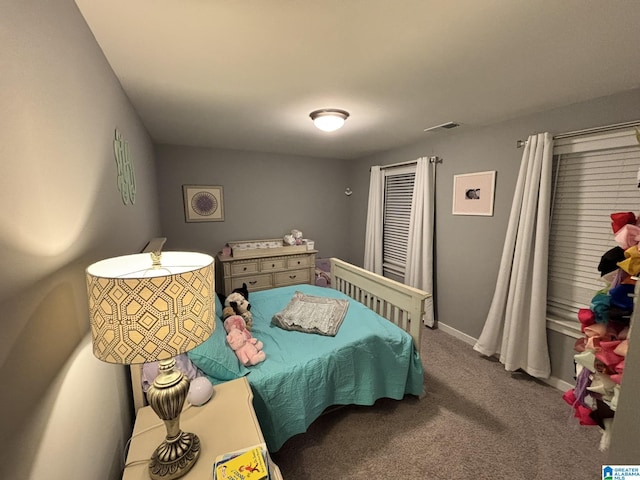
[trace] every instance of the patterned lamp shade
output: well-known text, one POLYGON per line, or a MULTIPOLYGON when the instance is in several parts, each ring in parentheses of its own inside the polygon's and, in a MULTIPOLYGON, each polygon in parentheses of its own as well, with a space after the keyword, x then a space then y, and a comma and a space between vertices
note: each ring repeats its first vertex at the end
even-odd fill
POLYGON ((145 253, 112 258, 97 262, 88 267, 86 271, 90 318, 94 355, 105 362, 123 364, 135 364, 167 359, 188 351, 205 341, 215 330, 215 321, 213 258, 206 254, 190 252, 162 252, 159 264, 154 265, 151 254, 145 253))

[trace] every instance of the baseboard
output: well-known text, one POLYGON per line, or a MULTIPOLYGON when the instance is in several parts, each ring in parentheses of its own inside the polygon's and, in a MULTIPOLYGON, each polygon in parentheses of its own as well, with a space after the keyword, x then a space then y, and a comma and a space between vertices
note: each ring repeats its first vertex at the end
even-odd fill
POLYGON ((437 322, 437 328, 450 335, 472 346, 476 343, 477 339, 441 322, 437 322))
POLYGON ((552 376, 548 379, 540 379, 545 383, 563 392, 573 389, 576 386, 573 384, 571 384, 563 380, 552 376))
MULTIPOLYGON (((437 328, 450 335, 472 346, 476 343, 477 339, 448 325, 438 321, 437 328)), ((574 388, 574 385, 556 377, 551 376, 547 379, 541 379, 539 380, 563 392, 568 390, 574 388)))

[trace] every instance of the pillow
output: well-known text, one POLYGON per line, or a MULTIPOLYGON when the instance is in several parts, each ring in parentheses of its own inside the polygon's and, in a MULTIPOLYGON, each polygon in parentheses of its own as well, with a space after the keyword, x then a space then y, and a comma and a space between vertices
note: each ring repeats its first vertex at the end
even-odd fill
POLYGON ((249 373, 249 370, 240 363, 235 353, 226 342, 226 332, 223 324, 220 318, 216 315, 216 328, 212 335, 203 343, 186 353, 196 367, 197 367, 215 384, 234 379, 239 378, 249 373))
POLYGON ((215 297, 215 309, 216 317, 221 318, 222 318, 223 305, 221 301, 220 297, 216 292, 215 297))
POLYGON ((275 314, 272 319, 272 324, 283 329, 331 336, 335 336, 344 319, 349 305, 348 300, 307 295, 297 290, 293 297, 283 310, 275 314))

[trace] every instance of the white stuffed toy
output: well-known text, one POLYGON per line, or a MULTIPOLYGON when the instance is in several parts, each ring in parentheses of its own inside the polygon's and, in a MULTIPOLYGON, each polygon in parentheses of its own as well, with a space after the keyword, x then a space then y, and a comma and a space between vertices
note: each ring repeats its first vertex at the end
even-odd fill
POLYGON ((292 246, 297 245, 301 245, 303 242, 303 232, 297 229, 293 229, 290 234, 288 234, 284 235, 283 239, 285 244, 292 246))
POLYGON ((234 289, 232 293, 227 296, 225 300, 225 308, 223 311, 223 317, 226 318, 230 312, 228 311, 228 307, 232 308, 235 315, 240 315, 244 320, 248 329, 251 329, 253 324, 253 318, 251 312, 250 313, 251 306, 248 299, 249 295, 247 287, 244 282, 242 288, 234 289))

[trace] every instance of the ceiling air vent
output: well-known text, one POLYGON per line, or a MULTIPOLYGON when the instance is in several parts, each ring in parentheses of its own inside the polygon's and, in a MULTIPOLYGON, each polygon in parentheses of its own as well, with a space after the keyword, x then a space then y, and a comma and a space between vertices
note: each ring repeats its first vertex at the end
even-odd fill
POLYGON ((439 129, 452 129, 457 127, 461 124, 459 124, 455 122, 447 122, 442 124, 434 126, 424 129, 424 132, 433 131, 439 129))

